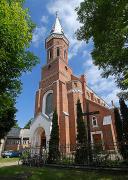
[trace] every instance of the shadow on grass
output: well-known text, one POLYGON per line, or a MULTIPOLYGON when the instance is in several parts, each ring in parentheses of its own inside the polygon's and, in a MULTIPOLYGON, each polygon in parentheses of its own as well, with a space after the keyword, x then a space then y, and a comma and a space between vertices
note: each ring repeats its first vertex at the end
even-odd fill
POLYGON ((18 166, 14 166, 12 167, 8 167, 0 168, 0 179, 3 180, 6 178, 8 180, 14 179, 33 180, 72 180, 127 180, 128 178, 128 173, 126 174, 118 172, 102 171, 97 171, 93 170, 93 171, 81 170, 61 169, 47 168, 41 167, 43 168, 38 168, 18 166))

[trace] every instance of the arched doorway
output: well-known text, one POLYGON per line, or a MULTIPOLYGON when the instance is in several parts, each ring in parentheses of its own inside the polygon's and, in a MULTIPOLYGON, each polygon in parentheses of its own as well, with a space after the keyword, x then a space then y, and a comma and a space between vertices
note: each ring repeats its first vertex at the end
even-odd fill
POLYGON ((41 134, 41 140, 40 144, 41 148, 46 148, 46 137, 45 132, 44 130, 41 134))
POLYGON ((31 150, 34 156, 34 154, 39 154, 40 152, 40 147, 42 147, 42 153, 47 151, 48 147, 48 143, 50 138, 50 130, 52 122, 49 119, 49 118, 42 113, 35 117, 35 118, 32 124, 31 123, 30 132, 30 138, 31 146, 31 150))
POLYGON ((40 127, 38 127, 35 132, 34 135, 35 143, 34 143, 36 147, 41 148, 39 149, 46 148, 46 136, 44 128, 40 127))

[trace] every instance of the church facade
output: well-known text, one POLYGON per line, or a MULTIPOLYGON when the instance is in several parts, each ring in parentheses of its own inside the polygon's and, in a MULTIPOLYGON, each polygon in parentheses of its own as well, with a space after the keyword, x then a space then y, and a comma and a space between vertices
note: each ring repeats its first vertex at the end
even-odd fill
MULTIPOLYGON (((58 16, 57 16, 54 24, 51 31, 50 35, 46 38, 45 42, 45 46, 47 54, 47 63, 42 67, 41 76, 41 80, 39 83, 39 88, 36 93, 35 104, 35 116, 34 120, 31 125, 30 130, 30 139, 32 147, 41 146, 47 146, 50 138, 50 134, 52 125, 52 114, 55 108, 58 114, 58 119, 60 138, 60 145, 65 145, 70 144, 75 145, 76 143, 77 126, 76 121, 76 103, 79 98, 81 103, 83 112, 86 112, 86 102, 88 99, 89 105, 89 111, 99 111, 99 114, 90 116, 90 130, 91 142, 94 143, 101 142, 105 144, 105 148, 109 148, 107 144, 113 144, 116 140, 116 135, 114 123, 114 114, 112 109, 110 109, 106 102, 95 93, 92 89, 87 86, 87 81, 86 77, 82 74, 79 78, 73 74, 72 69, 68 65, 68 54, 69 42, 65 35, 59 20, 58 16)), ((86 124, 86 117, 83 118, 86 124)))

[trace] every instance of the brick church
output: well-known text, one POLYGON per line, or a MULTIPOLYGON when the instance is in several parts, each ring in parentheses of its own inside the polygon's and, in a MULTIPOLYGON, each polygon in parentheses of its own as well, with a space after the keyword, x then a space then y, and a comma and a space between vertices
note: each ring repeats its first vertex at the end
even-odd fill
MULTIPOLYGON (((41 76, 41 80, 39 83, 39 88, 36 93, 35 104, 35 116, 34 120, 31 125, 30 130, 30 139, 32 147, 39 146, 46 146, 49 141, 52 124, 52 116, 54 109, 57 109, 58 116, 58 120, 60 136, 60 144, 63 145, 69 144, 76 145, 76 139, 76 105, 78 98, 80 99, 83 111, 86 112, 86 102, 88 99, 89 105, 89 111, 99 111, 99 114, 90 116, 90 133, 92 143, 102 142, 107 149, 107 145, 116 142, 116 136, 114 122, 114 117, 113 110, 109 108, 106 102, 95 93, 92 89, 87 86, 87 81, 86 77, 82 74, 79 78, 73 74, 72 69, 68 65, 68 54, 69 42, 63 31, 60 21, 57 15, 55 22, 49 35, 45 41, 45 46, 47 54, 47 63, 42 67, 41 76)), ((84 117, 85 123, 86 121, 86 117, 84 117)))

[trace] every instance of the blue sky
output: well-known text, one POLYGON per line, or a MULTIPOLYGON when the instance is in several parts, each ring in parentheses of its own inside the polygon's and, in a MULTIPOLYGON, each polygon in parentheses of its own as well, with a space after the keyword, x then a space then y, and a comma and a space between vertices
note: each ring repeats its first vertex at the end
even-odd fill
POLYGON ((45 39, 48 35, 55 20, 55 12, 58 11, 65 34, 70 41, 69 56, 69 66, 72 68, 75 75, 85 74, 87 78, 87 82, 89 86, 109 104, 110 104, 112 99, 116 103, 119 101, 116 95, 119 91, 114 82, 114 80, 111 76, 109 79, 103 79, 100 75, 102 71, 97 69, 97 67, 93 65, 91 56, 90 54, 93 47, 93 43, 91 41, 88 45, 87 43, 78 41, 75 36, 75 31, 81 26, 77 20, 77 16, 75 10, 74 10, 79 4, 82 0, 26 0, 25 7, 29 8, 29 12, 32 19, 36 25, 36 28, 33 34, 33 37, 30 49, 34 54, 38 56, 40 60, 40 64, 33 68, 32 72, 28 72, 21 77, 22 83, 23 83, 22 92, 17 99, 17 103, 16 106, 18 110, 16 117, 20 126, 21 127, 25 127, 24 126, 29 119, 33 117, 34 113, 35 101, 35 94, 38 87, 41 76, 41 68, 46 62, 46 55, 44 43, 45 43, 45 39))

